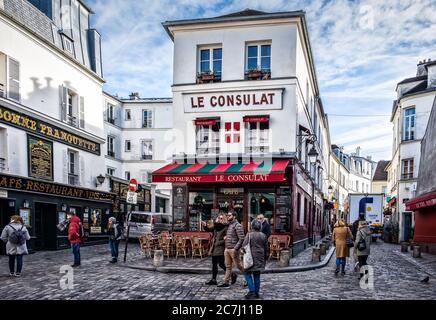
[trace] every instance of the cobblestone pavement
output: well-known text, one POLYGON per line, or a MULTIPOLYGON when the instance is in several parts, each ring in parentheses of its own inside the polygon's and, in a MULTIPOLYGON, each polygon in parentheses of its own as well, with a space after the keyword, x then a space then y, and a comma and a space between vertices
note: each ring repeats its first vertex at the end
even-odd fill
MULTIPOLYGON (((203 299, 226 299, 233 300, 242 299, 246 291, 241 284, 243 280, 239 277, 237 283, 228 289, 204 285, 209 275, 170 274, 131 269, 110 264, 106 246, 82 247, 82 266, 74 269, 74 289, 60 289, 60 278, 65 275, 60 273, 60 266, 72 263, 72 256, 69 250, 50 252, 39 252, 26 257, 22 278, 12 278, 8 277, 7 256, 0 257, 0 299, 150 299, 154 300, 171 299, 196 300, 203 299)), ((276 274, 266 274, 262 276, 261 298, 266 300, 275 299, 414 299, 436 300, 436 278, 431 275, 428 284, 419 281, 436 270, 436 264, 423 257, 426 263, 426 271, 405 259, 411 253, 399 253, 399 246, 380 242, 371 247, 372 253, 368 261, 374 269, 374 289, 361 289, 350 259, 345 276, 335 276, 333 271, 335 262, 333 257, 328 265, 324 268, 303 272, 276 274)), ((133 261, 139 252, 131 246, 128 259, 133 261)))

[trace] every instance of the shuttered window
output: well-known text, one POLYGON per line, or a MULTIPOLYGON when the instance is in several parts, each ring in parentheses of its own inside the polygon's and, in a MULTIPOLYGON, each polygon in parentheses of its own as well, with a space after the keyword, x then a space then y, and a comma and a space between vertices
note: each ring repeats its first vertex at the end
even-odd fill
POLYGON ((80 100, 79 109, 79 122, 80 128, 84 129, 85 127, 85 110, 84 101, 84 97, 80 97, 79 100, 80 100))
POLYGON ((8 92, 8 96, 9 98, 19 102, 20 100, 20 67, 19 62, 9 57, 8 58, 8 70, 9 76, 8 87, 9 85, 8 92))

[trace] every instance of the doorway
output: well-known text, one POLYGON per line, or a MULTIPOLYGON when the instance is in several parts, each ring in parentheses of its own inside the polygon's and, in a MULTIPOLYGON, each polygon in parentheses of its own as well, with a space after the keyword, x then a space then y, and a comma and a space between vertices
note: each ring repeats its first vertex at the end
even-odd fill
POLYGON ((57 204, 43 203, 35 202, 35 250, 55 250, 57 247, 56 216, 57 208, 57 204))
POLYGON ((412 215, 409 211, 408 213, 403 213, 404 221, 404 236, 403 234, 404 239, 403 240, 405 241, 409 241, 411 235, 412 223, 412 215))
MULTIPOLYGON (((4 228, 10 221, 10 217, 15 214, 15 200, 4 199, 0 199, 0 229, 1 227, 0 233, 2 232, 4 228)), ((6 246, 4 242, 0 240, 0 255, 5 255, 6 253, 6 246)))

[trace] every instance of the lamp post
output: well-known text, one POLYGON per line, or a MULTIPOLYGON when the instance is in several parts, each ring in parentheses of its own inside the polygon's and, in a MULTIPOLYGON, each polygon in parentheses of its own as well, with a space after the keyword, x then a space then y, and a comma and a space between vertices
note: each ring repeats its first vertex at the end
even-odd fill
POLYGON ((104 177, 101 173, 100 175, 96 177, 96 187, 98 187, 98 185, 102 185, 103 184, 105 180, 105 175, 104 177))
MULTIPOLYGON (((315 244, 315 240, 314 223, 316 210, 315 201, 315 192, 314 194, 315 186, 315 177, 312 177, 312 217, 310 225, 310 244, 313 245, 315 244)), ((312 165, 316 165, 318 155, 319 155, 314 146, 313 145, 311 149, 308 153, 309 160, 312 165)))

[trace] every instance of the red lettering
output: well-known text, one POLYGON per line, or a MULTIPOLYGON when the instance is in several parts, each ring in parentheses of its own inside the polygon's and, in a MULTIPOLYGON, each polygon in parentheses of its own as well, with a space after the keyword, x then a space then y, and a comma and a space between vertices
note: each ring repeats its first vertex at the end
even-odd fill
POLYGON ((253 96, 253 105, 259 105, 259 103, 260 102, 256 101, 256 95, 255 94, 251 95, 253 96))
POLYGON ((198 100, 198 107, 200 108, 204 108, 204 97, 199 97, 198 100))
POLYGON ((229 106, 231 106, 229 105, 234 106, 234 97, 232 94, 231 96, 227 96, 227 105, 229 106))
POLYGON ((245 105, 249 105, 250 103, 250 95, 243 95, 243 100, 245 105))
POLYGON ((217 97, 216 96, 212 96, 210 99, 210 104, 212 107, 216 107, 217 103, 216 101, 217 97))
POLYGON ((269 93, 268 95, 270 98, 270 104, 273 104, 273 98, 275 94, 276 93, 269 93))
POLYGON ((223 107, 225 104, 225 97, 223 96, 219 96, 218 99, 218 103, 220 107, 223 107))
POLYGON ((266 96, 266 94, 262 94, 262 96, 260 104, 268 104, 267 94, 266 96))
POLYGON ((242 102, 241 97, 241 95, 237 95, 236 98, 236 105, 240 106, 242 102))
POLYGON ((192 96, 191 98, 191 107, 193 108, 197 108, 198 106, 194 103, 194 99, 192 96))

